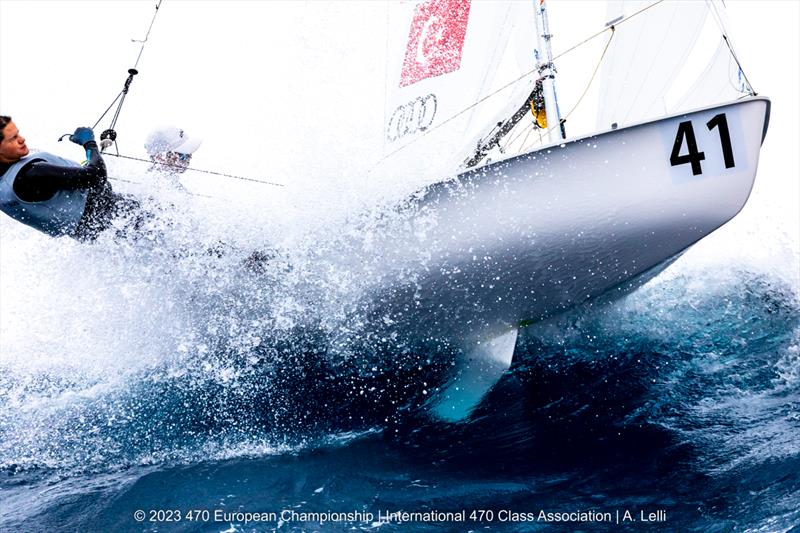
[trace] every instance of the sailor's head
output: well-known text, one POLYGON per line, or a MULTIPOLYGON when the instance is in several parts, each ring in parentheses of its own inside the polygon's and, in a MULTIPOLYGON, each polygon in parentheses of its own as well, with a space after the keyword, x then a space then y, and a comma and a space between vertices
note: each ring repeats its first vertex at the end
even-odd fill
POLYGON ((152 161, 163 165, 162 170, 167 172, 180 173, 184 172, 190 163, 192 155, 199 147, 202 141, 198 139, 189 137, 182 129, 170 126, 156 129, 149 133, 145 143, 145 148, 152 161))
POLYGON ((4 116, 0 115, 0 163, 13 163, 28 155, 29 151, 24 137, 20 134, 18 129, 9 116, 4 116))

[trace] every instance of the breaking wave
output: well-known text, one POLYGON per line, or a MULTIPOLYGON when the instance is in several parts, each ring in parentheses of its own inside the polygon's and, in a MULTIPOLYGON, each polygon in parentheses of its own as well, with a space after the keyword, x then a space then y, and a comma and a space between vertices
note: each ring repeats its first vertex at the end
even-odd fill
MULTIPOLYGON (((527 491, 563 504, 588 496, 576 484, 588 476, 587 490, 603 491, 612 477, 632 494, 644 475, 656 489, 654 499, 687 513, 699 504, 703 515, 681 524, 688 529, 743 522, 750 531, 766 531, 799 524, 800 480, 780 473, 797 471, 800 453, 800 298, 790 269, 726 263, 690 253, 648 284, 619 301, 590 304, 524 329, 513 367, 466 424, 448 426, 429 420, 424 407, 431 392, 443 382, 454 354, 450 347, 387 338, 371 327, 367 293, 385 276, 368 262, 373 233, 413 223, 399 209, 308 231, 235 232, 210 210, 201 222, 188 215, 192 206, 152 203, 150 224, 137 239, 115 239, 112 231, 92 245, 40 237, 3 219, 3 279, 2 326, 0 373, 0 490, 18 505, 3 512, 6 523, 19 525, 47 513, 65 497, 119 489, 150 473, 235 461, 293 457, 317 450, 337 450, 332 459, 343 469, 361 447, 406 462, 410 471, 433 459, 442 477, 440 497, 449 502, 448 482, 463 483, 455 472, 469 471, 482 480, 465 486, 460 496, 477 503, 502 472, 545 483, 548 492, 527 491), (57 484, 62 487, 25 504, 17 487, 57 484), (742 485, 762 492, 740 493, 742 485)), ((391 493, 410 507, 424 503, 391 493)))

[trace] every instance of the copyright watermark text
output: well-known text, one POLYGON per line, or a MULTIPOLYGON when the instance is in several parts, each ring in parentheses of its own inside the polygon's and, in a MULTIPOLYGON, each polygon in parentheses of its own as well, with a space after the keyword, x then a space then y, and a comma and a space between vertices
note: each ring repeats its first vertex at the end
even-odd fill
POLYGON ((384 510, 375 512, 359 510, 340 512, 333 511, 307 512, 290 509, 251 512, 242 510, 204 509, 141 509, 133 512, 133 519, 137 522, 170 523, 185 522, 252 524, 250 523, 272 523, 279 526, 285 523, 314 523, 323 525, 333 523, 399 524, 406 523, 517 523, 523 522, 560 523, 592 523, 625 524, 639 522, 667 523, 667 510, 616 509, 609 511, 586 510, 564 511, 554 511, 543 509, 522 511, 506 509, 495 510, 483 509, 448 511, 430 510, 417 512, 398 510, 394 511, 384 510))

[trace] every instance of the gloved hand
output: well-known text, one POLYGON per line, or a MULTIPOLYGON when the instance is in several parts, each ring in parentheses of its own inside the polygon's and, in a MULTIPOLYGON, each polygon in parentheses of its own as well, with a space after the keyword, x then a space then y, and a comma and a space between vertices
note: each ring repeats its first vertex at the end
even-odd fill
POLYGON ((94 133, 91 128, 85 127, 78 127, 75 131, 69 138, 70 141, 79 145, 83 146, 89 142, 95 141, 94 133))

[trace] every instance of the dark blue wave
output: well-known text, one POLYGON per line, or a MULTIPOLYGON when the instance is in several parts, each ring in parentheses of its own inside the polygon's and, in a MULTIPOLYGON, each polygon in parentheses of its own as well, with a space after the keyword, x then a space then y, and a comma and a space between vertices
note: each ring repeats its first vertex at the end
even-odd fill
MULTIPOLYGON (((301 508, 306 511, 465 509, 513 510, 519 512, 635 509, 666 510, 666 524, 575 524, 509 523, 384 525, 381 530, 460 530, 483 528, 502 531, 575 530, 787 531, 800 525, 800 306, 791 286, 744 271, 698 289, 689 277, 653 283, 621 302, 590 305, 528 328, 519 339, 515 364, 465 425, 433 422, 425 412, 426 393, 446 378, 449 352, 433 354, 423 349, 394 352, 365 335, 344 346, 324 328, 304 325, 279 338, 267 338, 243 358, 241 352, 217 343, 214 356, 237 376, 228 381, 152 368, 124 389, 96 396, 58 414, 61 425, 28 452, 43 459, 24 464, 5 463, 0 471, 0 498, 7 502, 0 514, 4 529, 41 530, 220 531, 229 524, 141 524, 131 520, 132 510, 182 507, 264 509, 301 508), (72 458, 53 465, 45 460, 55 454, 72 458)), ((316 529, 338 531, 366 525, 355 522, 331 524, 292 523, 289 530, 316 529)))

